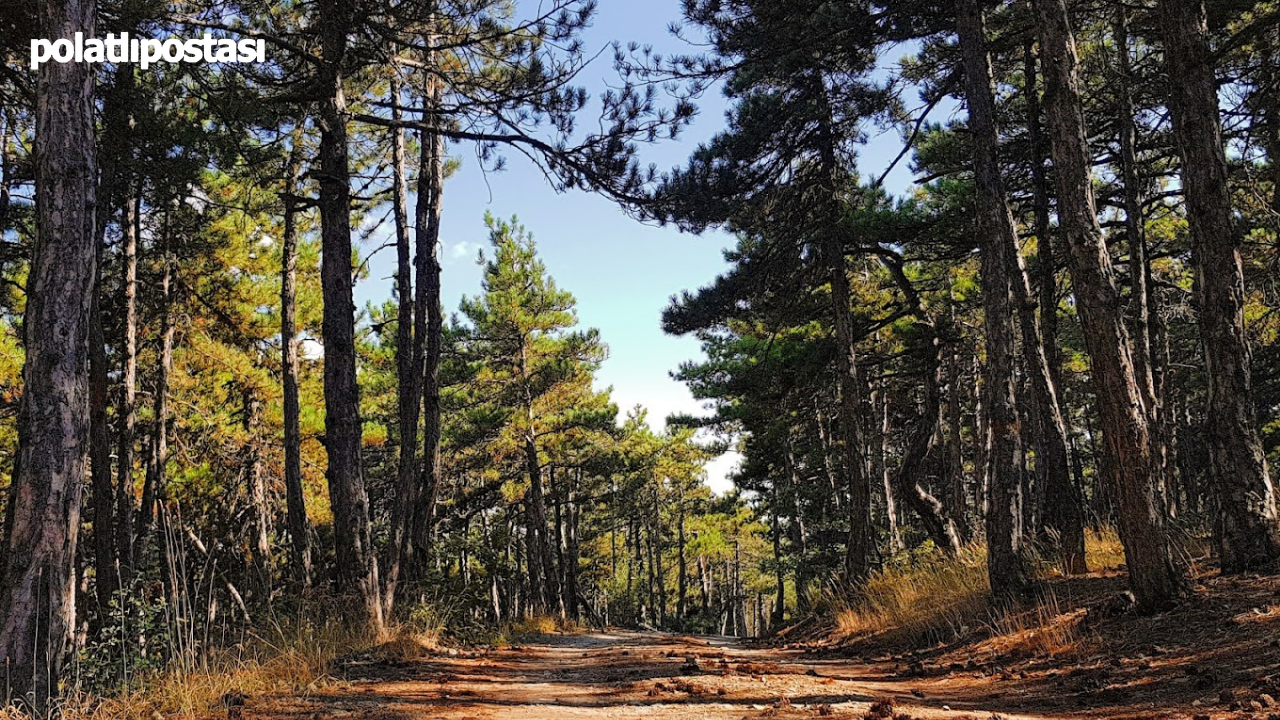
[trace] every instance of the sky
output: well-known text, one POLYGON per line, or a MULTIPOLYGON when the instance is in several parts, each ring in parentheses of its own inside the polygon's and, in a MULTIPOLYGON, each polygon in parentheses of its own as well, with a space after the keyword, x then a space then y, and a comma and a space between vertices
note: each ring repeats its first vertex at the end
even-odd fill
MULTIPOLYGON (((579 191, 558 194, 527 158, 508 152, 506 169, 496 173, 483 173, 470 146, 456 143, 448 153, 462 164, 445 185, 441 231, 442 297, 445 313, 455 312, 462 297, 479 293, 481 273, 476 254, 488 244, 482 216, 487 212, 506 219, 514 215, 533 235, 540 256, 560 287, 575 294, 581 326, 598 328, 610 354, 597 375, 597 389, 610 388, 621 415, 637 404, 647 407, 650 426, 660 430, 671 413, 709 414, 670 373, 684 361, 701 357, 699 343, 692 337, 671 337, 660 330, 660 315, 674 294, 706 285, 727 268, 721 252, 734 241, 718 230, 695 235, 634 220, 606 198, 579 191)), ((680 18, 680 0, 600 0, 596 17, 584 36, 586 51, 606 50, 582 75, 582 85, 596 97, 610 80, 617 85, 608 45, 613 40, 651 45, 659 53, 690 52, 691 48, 669 34, 668 24, 680 18)), ((698 118, 676 138, 641 148, 642 162, 665 170, 682 164, 699 142, 707 140, 723 127, 725 102, 714 90, 700 101, 698 118)), ((395 259, 393 247, 371 257, 369 278, 356 287, 357 307, 390 298, 395 259)), ((878 175, 901 149, 901 139, 893 132, 871 139, 861 161, 864 173, 878 175)), ((720 493, 732 487, 727 477, 740 458, 731 452, 707 465, 708 484, 720 493)), ((903 163, 885 185, 891 190, 904 188, 911 181, 903 163)), ((376 237, 362 251, 369 252, 383 241, 376 237)), ((528 13, 531 3, 521 0, 520 7, 528 13)))

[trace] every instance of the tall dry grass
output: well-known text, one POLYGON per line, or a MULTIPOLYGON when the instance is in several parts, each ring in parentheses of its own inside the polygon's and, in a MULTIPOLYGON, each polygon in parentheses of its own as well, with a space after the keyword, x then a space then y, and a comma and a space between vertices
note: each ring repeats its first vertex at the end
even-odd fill
MULTIPOLYGON (((337 681, 330 673, 340 658, 356 656, 390 660, 420 659, 439 647, 440 628, 413 621, 391 626, 378 636, 364 629, 355 629, 338 619, 317 619, 322 613, 297 612, 298 617, 250 632, 246 640, 231 647, 207 650, 195 663, 171 663, 163 670, 146 676, 113 695, 101 696, 72 688, 61 701, 60 716, 66 720, 133 720, 139 718, 199 718, 224 713, 224 698, 236 694, 250 697, 269 694, 306 695, 337 681)), ((0 720, 10 720, 1 709, 0 720)))
POLYGON ((990 586, 987 578, 985 545, 969 544, 952 558, 934 549, 915 555, 905 561, 889 565, 873 573, 853 596, 839 596, 832 600, 837 634, 843 638, 892 633, 913 641, 931 636, 959 634, 986 611, 990 586))
MULTIPOLYGON (((1055 597, 1049 595, 1030 608, 995 607, 991 604, 985 545, 973 542, 951 557, 935 549, 919 552, 874 572, 854 594, 828 593, 826 600, 832 610, 837 638, 844 639, 877 636, 913 643, 945 641, 981 627, 995 636, 1019 636, 1030 645, 1027 652, 1057 651, 1078 645, 1077 622, 1067 620, 1055 597)), ((1123 550, 1114 531, 1087 532, 1085 554, 1092 570, 1114 569, 1124 563, 1123 550)), ((1036 561, 1037 571, 1046 578, 1058 572, 1050 563, 1036 561)))

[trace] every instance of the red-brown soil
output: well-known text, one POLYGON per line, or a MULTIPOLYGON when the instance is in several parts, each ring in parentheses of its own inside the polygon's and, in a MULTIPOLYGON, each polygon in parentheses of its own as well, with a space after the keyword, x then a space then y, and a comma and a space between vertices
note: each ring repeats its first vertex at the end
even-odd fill
POLYGON ((974 720, 1056 718, 1280 719, 1280 579, 1272 575, 1201 579, 1196 595, 1171 612, 1144 617, 1125 611, 1116 600, 1123 587, 1122 574, 1100 573, 1051 584, 1059 611, 1078 625, 1079 643, 1052 654, 1030 651, 1024 637, 992 637, 990 629, 972 629, 963 639, 909 651, 896 650, 883 639, 836 646, 818 641, 781 646, 756 645, 718 637, 696 637, 614 630, 545 636, 521 645, 496 650, 447 653, 414 662, 349 662, 334 669, 339 680, 314 695, 248 698, 242 717, 284 720, 397 720, 410 718, 544 720, 625 720, 633 718, 732 719, 824 717, 841 718, 970 718, 974 720))

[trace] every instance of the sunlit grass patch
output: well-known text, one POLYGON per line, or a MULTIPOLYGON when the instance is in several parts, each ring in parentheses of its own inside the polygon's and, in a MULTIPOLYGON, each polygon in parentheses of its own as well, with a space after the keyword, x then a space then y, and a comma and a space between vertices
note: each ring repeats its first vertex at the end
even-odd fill
POLYGON ((1029 608, 998 613, 992 625, 992 637, 985 643, 998 655, 1004 657, 1058 657, 1075 655, 1085 651, 1093 646, 1092 637, 1081 627, 1087 613, 1084 608, 1063 610, 1055 594, 1051 592, 1029 608))
POLYGON ((970 543, 953 558, 933 548, 914 554, 909 560, 887 566, 873 573, 852 596, 834 599, 833 604, 837 633, 845 638, 892 632, 906 634, 911 640, 943 634, 957 634, 984 616, 988 606, 989 584, 987 575, 985 546, 970 543))

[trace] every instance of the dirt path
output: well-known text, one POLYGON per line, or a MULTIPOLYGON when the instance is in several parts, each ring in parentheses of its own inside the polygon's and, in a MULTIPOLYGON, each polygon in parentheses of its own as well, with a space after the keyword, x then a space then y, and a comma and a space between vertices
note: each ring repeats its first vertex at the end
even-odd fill
POLYGON ((731 719, 825 717, 863 719, 875 701, 890 698, 899 717, 990 719, 995 712, 1005 720, 1080 716, 1078 712, 1027 715, 1008 711, 1021 703, 1003 693, 975 693, 972 678, 961 676, 911 680, 894 677, 892 666, 863 663, 847 659, 820 659, 799 651, 748 647, 732 639, 614 631, 543 637, 527 644, 489 652, 436 657, 418 662, 350 664, 343 668, 344 681, 310 697, 251 699, 244 717, 319 720, 338 718, 389 720, 416 718, 530 720, 627 720, 632 718, 731 719))

